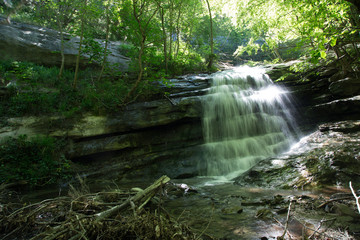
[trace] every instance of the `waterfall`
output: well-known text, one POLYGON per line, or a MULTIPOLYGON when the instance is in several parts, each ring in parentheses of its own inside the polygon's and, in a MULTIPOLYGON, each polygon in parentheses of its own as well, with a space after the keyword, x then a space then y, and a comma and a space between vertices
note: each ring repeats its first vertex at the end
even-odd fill
POLYGON ((290 102, 285 90, 273 84, 272 80, 265 74, 265 70, 261 68, 243 67, 239 67, 233 69, 213 74, 212 79, 212 84, 207 94, 203 99, 203 132, 205 141, 204 148, 206 167, 206 171, 202 174, 209 176, 224 176, 228 179, 235 177, 247 170, 259 161, 273 156, 288 149, 290 145, 294 140, 293 133, 295 128, 293 120, 288 110, 288 106, 290 102))

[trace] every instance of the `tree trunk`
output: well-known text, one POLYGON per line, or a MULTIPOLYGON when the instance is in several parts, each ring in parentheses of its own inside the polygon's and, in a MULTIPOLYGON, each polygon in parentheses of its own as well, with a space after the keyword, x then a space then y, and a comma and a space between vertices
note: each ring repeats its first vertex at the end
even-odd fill
POLYGON ((206 0, 207 5, 209 13, 210 23, 210 47, 211 51, 210 53, 209 60, 207 68, 210 70, 212 67, 214 59, 214 52, 213 35, 213 23, 211 10, 209 0, 206 0))
POLYGON ((109 3, 106 8, 106 20, 107 18, 106 27, 106 37, 104 51, 102 66, 100 74, 98 78, 98 81, 101 81, 105 67, 107 58, 107 52, 109 40, 110 25, 109 8, 109 3))
POLYGON ((5 5, 10 8, 13 8, 8 14, 6 18, 6 22, 9 24, 11 24, 11 15, 16 14, 18 10, 19 10, 26 4, 26 0, 22 0, 14 7, 11 3, 10 1, 10 5, 7 1, 4 1, 5 5))
POLYGON ((178 7, 179 10, 177 19, 176 28, 177 43, 175 53, 175 58, 176 60, 179 52, 180 44, 180 21, 182 5, 182 1, 178 7))
MULTIPOLYGON (((188 36, 186 41, 185 50, 188 49, 189 45, 190 45, 191 37, 194 25, 195 24, 191 24, 190 27, 188 36)), ((195 7, 194 10, 193 15, 195 15, 195 7)), ((188 56, 190 55, 190 51, 188 51, 188 56)))
POLYGON ((164 55, 164 59, 166 75, 168 72, 168 63, 167 46, 167 40, 165 24, 164 15, 164 10, 161 6, 159 2, 157 2, 158 6, 160 10, 161 23, 162 29, 163 47, 164 55))
POLYGON ((84 18, 86 13, 87 1, 88 0, 84 0, 84 9, 82 13, 81 11, 81 28, 80 39, 78 53, 76 61, 75 75, 74 76, 73 87, 75 90, 77 86, 77 82, 79 67, 79 65, 81 53, 83 40, 84 30, 84 18))
POLYGON ((336 55, 338 60, 339 60, 342 67, 342 71, 345 72, 350 72, 352 71, 351 66, 351 65, 348 61, 346 54, 341 53, 341 49, 337 46, 334 46, 333 49, 336 55))
POLYGON ((274 48, 274 52, 277 57, 280 61, 280 62, 284 62, 284 61, 281 56, 279 50, 278 52, 278 48, 274 48))
POLYGON ((145 47, 145 45, 146 37, 143 36, 141 43, 140 49, 138 57, 139 71, 138 77, 135 83, 124 100, 125 103, 131 96, 138 86, 142 78, 143 72, 144 71, 142 65, 142 58, 145 47))
POLYGON ((59 71, 58 78, 61 79, 63 74, 65 62, 64 45, 64 40, 63 25, 62 20, 61 22, 60 17, 57 17, 57 20, 59 28, 60 34, 61 44, 60 48, 61 58, 61 66, 59 71))
POLYGON ((143 12, 141 12, 138 14, 136 10, 137 6, 136 7, 137 0, 132 0, 133 6, 133 14, 137 23, 138 23, 139 31, 139 35, 141 38, 139 56, 138 54, 139 73, 138 77, 135 83, 127 95, 124 100, 124 104, 127 101, 136 89, 141 81, 144 70, 142 64, 142 58, 145 48, 146 38, 147 38, 146 34, 146 30, 149 25, 151 20, 156 14, 158 10, 158 8, 157 8, 146 22, 145 26, 144 27, 142 26, 140 16, 141 16, 143 12))
POLYGON ((174 34, 173 25, 173 20, 174 8, 174 4, 172 0, 171 2, 170 12, 169 23, 169 30, 170 28, 169 33, 170 31, 169 38, 169 56, 168 56, 170 60, 170 62, 173 58, 172 53, 173 55, 173 32, 174 34))
POLYGON ((148 200, 155 196, 156 193, 162 188, 164 184, 168 183, 170 180, 170 178, 166 176, 162 176, 151 185, 144 190, 139 192, 134 196, 130 198, 126 201, 120 205, 118 205, 107 210, 99 213, 95 215, 96 217, 96 221, 103 221, 104 219, 113 217, 123 209, 131 205, 131 202, 139 204, 139 208, 145 204, 148 200))

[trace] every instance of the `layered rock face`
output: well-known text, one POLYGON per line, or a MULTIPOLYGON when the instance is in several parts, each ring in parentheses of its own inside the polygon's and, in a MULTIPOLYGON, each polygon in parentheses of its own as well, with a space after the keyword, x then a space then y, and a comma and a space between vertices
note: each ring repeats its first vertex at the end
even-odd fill
POLYGON ((23 134, 31 136, 38 134, 48 135, 59 138, 65 138, 68 146, 65 152, 68 158, 73 160, 79 172, 89 175, 99 174, 104 178, 115 179, 119 177, 153 178, 165 174, 173 178, 193 176, 197 174, 199 170, 197 164, 202 155, 202 146, 203 142, 201 120, 202 113, 200 96, 205 93, 209 78, 206 74, 198 76, 188 76, 178 79, 171 79, 172 88, 167 90, 171 92, 168 97, 158 100, 132 104, 112 115, 104 116, 85 115, 76 120, 65 120, 58 117, 26 118, 18 118, 8 119, 8 126, 0 129, 0 138, 7 136, 17 136, 23 134))
POLYGON ((294 113, 300 124, 309 128, 316 126, 318 124, 331 121, 348 120, 360 119, 360 78, 357 77, 358 73, 349 73, 345 74, 331 66, 314 69, 302 75, 291 71, 289 67, 296 62, 291 62, 287 64, 281 64, 270 67, 266 73, 275 81, 281 77, 285 78, 281 81, 278 81, 277 84, 284 86, 291 92, 296 106, 294 113), (298 80, 303 79, 303 81, 298 80))
MULTIPOLYGON (((54 30, 35 26, 27 24, 13 22, 12 24, 0 24, 0 59, 7 59, 33 62, 39 64, 50 66, 60 66, 61 62, 61 57, 60 50, 61 48, 60 33, 54 30)), ((107 62, 122 71, 127 71, 130 60, 119 53, 119 46, 123 43, 117 42, 109 42, 108 49, 110 53, 107 57, 107 62)), ((75 67, 76 60, 80 39, 79 37, 73 37, 68 34, 65 34, 65 47, 64 51, 65 57, 65 67, 75 67)), ((83 54, 80 61, 80 66, 85 67, 89 66, 90 55, 86 54, 83 54)), ((94 40, 100 45, 104 47, 104 41, 98 40, 94 40)), ((93 67, 100 63, 92 62, 93 67)))

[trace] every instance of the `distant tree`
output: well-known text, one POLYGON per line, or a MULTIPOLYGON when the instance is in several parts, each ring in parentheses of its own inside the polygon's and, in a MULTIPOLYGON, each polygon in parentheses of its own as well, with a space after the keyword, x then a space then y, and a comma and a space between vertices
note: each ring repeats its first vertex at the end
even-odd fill
MULTIPOLYGON (((356 5, 359 1, 331 0, 305 0, 300 2, 295 0, 271 0, 267 1, 259 0, 251 1, 240 1, 236 3, 237 7, 237 23, 239 28, 241 27, 247 30, 253 40, 260 40, 267 49, 272 51, 279 60, 282 57, 279 51, 280 47, 291 41, 297 41, 297 47, 302 48, 302 55, 307 57, 313 64, 327 59, 330 50, 334 51, 344 67, 350 66, 351 59, 350 55, 344 45, 359 40, 355 33, 358 32, 359 27, 356 22, 358 22, 359 14, 351 14, 352 10, 351 6, 349 2, 353 2, 356 5)), ((355 43, 354 48, 356 52, 357 45, 355 43)))
POLYGON ((163 50, 164 57, 165 69, 166 75, 168 72, 168 65, 169 60, 168 58, 167 39, 167 30, 165 24, 165 7, 163 6, 163 2, 160 0, 156 0, 156 4, 157 4, 159 10, 159 14, 161 23, 162 34, 163 50))
POLYGON ((6 20, 8 24, 11 24, 11 15, 16 14, 17 11, 21 10, 21 8, 27 4, 29 4, 33 1, 29 0, 15 0, 13 4, 13 1, 11 0, 2 0, 4 6, 8 8, 6 20))
POLYGON ((108 51, 109 36, 110 32, 110 12, 109 14, 110 9, 109 9, 112 2, 110 1, 109 0, 106 4, 105 2, 106 6, 105 12, 106 18, 106 35, 104 51, 103 56, 103 60, 100 73, 98 79, 98 81, 100 81, 103 75, 106 63, 108 51))
POLYGON ((213 28, 213 22, 212 13, 210 5, 209 0, 205 0, 206 2, 209 14, 210 26, 210 52, 208 65, 208 69, 211 69, 213 65, 213 62, 215 58, 214 51, 214 45, 213 28))
POLYGON ((150 0, 131 0, 132 16, 136 23, 137 28, 135 32, 137 39, 137 43, 139 48, 138 57, 137 62, 138 60, 138 66, 139 70, 137 79, 127 95, 125 99, 125 103, 129 99, 136 89, 141 81, 143 76, 144 71, 143 64, 143 60, 142 58, 144 54, 145 50, 147 46, 147 40, 148 36, 152 34, 151 28, 152 22, 151 22, 154 17, 159 9, 157 4, 153 4, 150 0))
POLYGON ((73 88, 76 89, 77 87, 77 83, 79 68, 79 64, 81 55, 82 47, 84 36, 85 18, 86 16, 87 0, 82 0, 84 1, 80 2, 80 20, 81 24, 80 31, 80 39, 77 57, 76 60, 76 66, 75 71, 73 84, 73 88))
POLYGON ((64 51, 65 51, 64 30, 64 24, 66 27, 66 19, 73 15, 72 12, 70 5, 70 1, 68 0, 59 0, 54 2, 57 9, 55 16, 56 16, 56 21, 59 29, 61 42, 60 50, 61 56, 61 64, 58 76, 59 78, 63 78, 62 77, 65 65, 65 56, 64 51))

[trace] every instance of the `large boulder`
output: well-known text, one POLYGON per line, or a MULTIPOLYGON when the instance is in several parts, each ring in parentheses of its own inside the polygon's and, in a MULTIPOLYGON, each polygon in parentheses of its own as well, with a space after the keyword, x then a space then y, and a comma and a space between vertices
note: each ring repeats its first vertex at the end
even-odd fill
POLYGON ((301 61, 291 61, 284 63, 267 65, 265 66, 266 72, 273 81, 276 81, 280 79, 287 81, 291 81, 293 82, 299 79, 298 74, 297 74, 292 70, 290 68, 291 66, 300 62, 301 61))
MULTIPOLYGON (((51 66, 59 66, 61 63, 61 58, 60 51, 61 47, 60 32, 50 29, 26 24, 13 22, 12 24, 0 24, 0 59, 3 60, 8 59, 13 60, 34 62, 34 63, 51 66)), ((122 71, 127 71, 130 60, 119 53, 119 46, 123 43, 117 42, 109 42, 108 49, 110 53, 107 57, 108 63, 117 66, 118 69, 122 71)), ((76 60, 80 39, 79 37, 73 37, 69 34, 65 34, 65 67, 75 67, 76 60)), ((90 54, 82 54, 80 65, 83 67, 90 65, 90 54)), ((100 40, 94 40, 101 45, 104 46, 104 41, 100 40)), ((92 66, 101 64, 100 63, 92 62, 92 66)))

